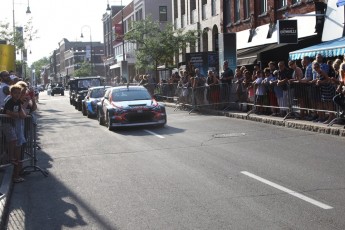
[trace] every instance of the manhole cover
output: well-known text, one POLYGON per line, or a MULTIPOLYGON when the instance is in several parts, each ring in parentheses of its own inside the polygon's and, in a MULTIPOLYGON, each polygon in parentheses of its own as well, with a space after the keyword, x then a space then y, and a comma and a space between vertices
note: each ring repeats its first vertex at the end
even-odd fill
POLYGON ((234 137, 244 136, 247 134, 243 133, 228 133, 226 134, 216 134, 212 136, 215 138, 219 138, 234 137))

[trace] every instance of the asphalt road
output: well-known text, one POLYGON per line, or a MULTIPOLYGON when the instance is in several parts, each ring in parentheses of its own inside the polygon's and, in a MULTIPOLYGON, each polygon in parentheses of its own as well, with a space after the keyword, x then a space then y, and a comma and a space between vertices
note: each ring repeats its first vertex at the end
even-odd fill
POLYGON ((8 229, 55 229, 234 229, 311 229, 345 229, 345 162, 344 139, 334 136, 308 132, 235 119, 196 114, 189 114, 185 111, 176 111, 172 108, 167 108, 168 122, 165 128, 134 128, 113 132, 109 131, 95 120, 84 117, 69 104, 68 96, 47 96, 45 92, 40 95, 39 112, 39 142, 42 149, 38 155, 38 166, 49 171, 49 176, 45 177, 38 171, 26 176, 26 182, 19 184, 15 184, 11 199, 8 229))

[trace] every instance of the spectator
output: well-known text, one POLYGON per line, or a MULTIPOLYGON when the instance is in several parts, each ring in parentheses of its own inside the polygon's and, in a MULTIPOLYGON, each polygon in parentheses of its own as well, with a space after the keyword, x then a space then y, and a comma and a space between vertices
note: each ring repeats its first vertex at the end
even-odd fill
POLYGON ((20 99, 22 91, 22 87, 19 85, 12 85, 10 89, 11 98, 6 102, 4 109, 4 113, 8 115, 12 120, 12 122, 4 124, 4 133, 8 142, 8 148, 9 154, 11 158, 11 162, 14 164, 14 168, 13 179, 15 183, 23 182, 24 180, 20 175, 22 164, 20 161, 21 159, 21 146, 25 140, 22 140, 21 137, 22 134, 17 132, 16 123, 26 117, 26 115, 22 107, 20 99))
POLYGON ((264 78, 263 83, 266 86, 268 98, 268 105, 272 107, 271 110, 272 114, 270 115, 275 116, 276 116, 280 113, 278 113, 279 110, 277 109, 278 105, 277 100, 275 93, 275 88, 277 88, 278 87, 271 84, 269 83, 276 80, 276 78, 272 72, 271 74, 271 71, 269 67, 268 67, 264 69, 265 80, 264 78))
MULTIPOLYGON (((334 95, 334 91, 332 86, 330 83, 330 79, 325 71, 321 69, 321 66, 319 62, 314 62, 313 65, 313 69, 316 74, 316 79, 312 82, 316 84, 315 85, 320 87, 321 99, 320 103, 319 103, 318 107, 320 110, 324 110, 333 111, 332 98, 333 100, 334 95)), ((325 114, 325 112, 319 110, 318 115, 319 115, 318 122, 322 122, 325 124, 327 124, 334 119, 334 115, 331 111, 329 114, 328 119, 326 119, 325 114)))
POLYGON ((219 102, 219 95, 220 97, 219 91, 218 80, 213 71, 209 69, 207 78, 206 83, 208 87, 207 94, 207 99, 209 103, 214 105, 217 106, 219 102))
POLYGON ((233 78, 234 78, 234 74, 232 69, 229 68, 229 64, 228 61, 224 61, 223 64, 223 70, 221 73, 220 80, 222 84, 222 88, 221 95, 223 95, 223 96, 222 100, 226 103, 229 103, 231 94, 230 92, 233 78))
POLYGON ((199 69, 197 68, 195 68, 195 75, 194 80, 193 87, 195 94, 195 102, 197 105, 201 105, 205 103, 205 97, 204 92, 205 94, 205 89, 206 77, 201 74, 199 69))
POLYGON ((257 114, 263 114, 264 109, 263 107, 264 101, 264 97, 266 94, 266 89, 264 84, 263 83, 263 71, 261 70, 257 70, 256 73, 255 80, 253 83, 253 84, 255 91, 255 102, 258 109, 257 110, 257 114))
MULTIPOLYGON (((289 61, 289 66, 292 70, 293 71, 291 80, 289 80, 290 86, 291 91, 290 92, 291 99, 290 103, 292 103, 292 99, 298 100, 297 101, 297 106, 298 104, 301 108, 301 103, 299 102, 303 101, 304 96, 306 92, 304 87, 302 86, 304 85, 299 84, 300 81, 303 77, 303 73, 301 68, 297 66, 296 62, 294 61, 289 61)), ((305 119, 305 114, 303 110, 300 113, 300 119, 305 119)))
POLYGON ((279 108, 280 107, 281 107, 280 111, 282 116, 285 116, 287 112, 286 106, 287 107, 289 106, 288 101, 289 97, 288 88, 288 84, 287 84, 292 77, 292 74, 290 69, 286 68, 284 61, 280 61, 278 64, 278 74, 277 78, 278 78, 277 86, 281 87, 281 88, 283 92, 283 96, 284 97, 280 98, 280 103, 278 99, 279 108))
POLYGON ((272 61, 271 60, 268 64, 268 66, 270 70, 271 75, 273 75, 274 71, 278 68, 276 68, 276 63, 272 61))

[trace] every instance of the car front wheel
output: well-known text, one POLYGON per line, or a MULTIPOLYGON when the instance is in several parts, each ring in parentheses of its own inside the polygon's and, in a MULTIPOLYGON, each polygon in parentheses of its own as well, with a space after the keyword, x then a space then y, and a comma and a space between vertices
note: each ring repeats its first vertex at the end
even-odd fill
POLYGON ((112 124, 110 118, 110 116, 109 111, 106 116, 106 125, 108 129, 108 130, 112 131, 113 129, 112 125, 110 124, 112 124))

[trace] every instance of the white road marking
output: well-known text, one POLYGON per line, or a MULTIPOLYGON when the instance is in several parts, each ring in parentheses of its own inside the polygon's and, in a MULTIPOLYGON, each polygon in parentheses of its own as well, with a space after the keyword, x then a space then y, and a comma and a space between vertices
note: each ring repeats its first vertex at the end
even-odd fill
POLYGON ((159 138, 165 139, 163 138, 166 138, 162 136, 151 131, 144 129, 144 131, 153 135, 159 138))
POLYGON ((260 177, 246 171, 242 171, 241 173, 259 181, 287 193, 291 195, 301 199, 314 205, 319 207, 323 209, 330 209, 334 208, 332 207, 320 202, 296 192, 272 182, 260 177))

